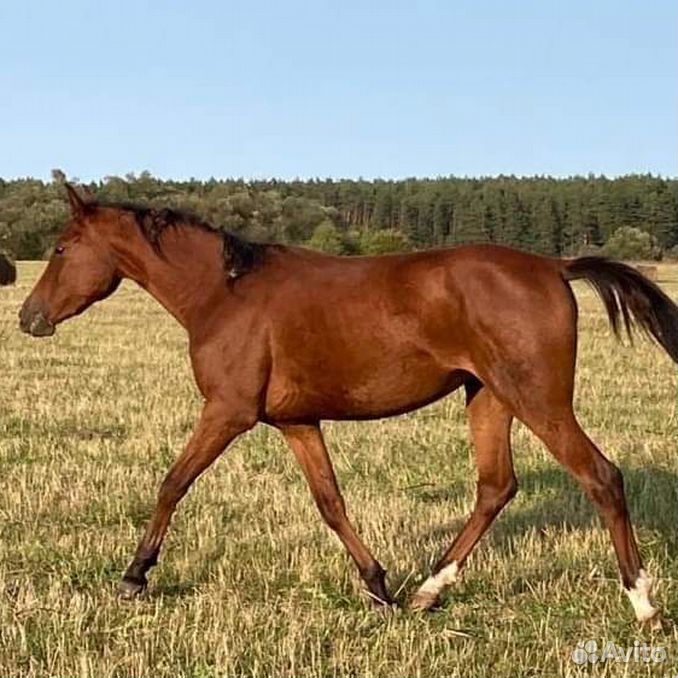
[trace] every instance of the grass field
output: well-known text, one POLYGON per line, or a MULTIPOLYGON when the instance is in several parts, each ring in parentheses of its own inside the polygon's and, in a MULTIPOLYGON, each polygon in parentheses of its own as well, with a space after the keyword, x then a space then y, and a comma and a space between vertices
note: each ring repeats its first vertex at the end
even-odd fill
MULTIPOLYGON (((525 428, 514 426, 514 450, 521 492, 476 551, 441 612, 426 616, 405 612, 382 617, 370 609, 351 561, 318 517, 298 468, 276 432, 260 426, 239 441, 196 486, 180 507, 145 599, 131 603, 118 602, 114 589, 133 551, 163 475, 187 439, 201 405, 190 371, 184 333, 158 305, 129 283, 108 301, 61 327, 53 339, 35 340, 19 334, 15 314, 41 269, 41 264, 24 263, 16 287, 0 290, 0 329, 3 378, 0 396, 0 676, 461 676, 676 675, 677 644, 675 626, 653 635, 634 626, 632 609, 621 589, 610 539, 580 491, 525 428), (578 642, 591 639, 632 648, 635 640, 665 647, 669 658, 662 664, 598 664, 579 669, 570 656, 578 642)), ((324 426, 351 517, 389 573, 389 586, 405 600, 455 533, 474 503, 475 473, 460 394, 413 414, 381 422, 328 424, 324 426)), ((670 358, 644 340, 629 348, 615 343, 599 302, 584 286, 576 286, 581 312, 576 408, 587 432, 624 471, 630 507, 648 571, 658 579, 657 600, 671 619, 678 618, 678 563, 676 475, 677 378, 670 358)), ((659 278, 676 298, 676 267, 662 266, 659 278)))

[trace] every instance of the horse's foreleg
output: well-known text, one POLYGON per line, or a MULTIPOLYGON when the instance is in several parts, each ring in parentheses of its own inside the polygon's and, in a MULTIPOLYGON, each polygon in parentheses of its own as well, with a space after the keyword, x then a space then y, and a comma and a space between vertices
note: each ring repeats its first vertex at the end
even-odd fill
POLYGON ((155 564, 172 515, 179 501, 186 493, 194 481, 224 450, 235 437, 249 428, 251 423, 246 424, 233 417, 233 412, 221 403, 213 402, 205 405, 199 422, 186 448, 173 464, 161 485, 155 510, 138 545, 135 555, 119 585, 120 596, 129 598, 141 593, 147 584, 146 573, 155 564))
POLYGON ((467 408, 471 432, 476 452, 478 476, 476 505, 470 517, 452 544, 434 568, 433 573, 416 592, 410 604, 410 608, 426 610, 436 605, 441 595, 455 580, 465 560, 499 513, 517 492, 517 484, 513 470, 510 446, 510 432, 512 416, 505 406, 485 387, 481 387, 477 381, 467 387, 467 408))
POLYGON ((347 517, 344 504, 319 426, 315 425, 292 425, 279 427, 294 453, 307 480, 313 496, 320 512, 326 523, 338 536, 355 562, 375 602, 379 604, 391 604, 392 602, 385 585, 385 571, 360 539, 347 517))

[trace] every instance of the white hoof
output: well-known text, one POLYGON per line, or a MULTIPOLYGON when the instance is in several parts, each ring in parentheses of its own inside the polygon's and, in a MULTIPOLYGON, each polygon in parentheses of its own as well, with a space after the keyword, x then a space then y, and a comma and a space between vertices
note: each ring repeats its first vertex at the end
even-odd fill
POLYGON ((642 568, 633 587, 625 590, 632 604, 638 621, 644 623, 660 618, 658 609, 654 607, 650 599, 653 586, 653 580, 642 568))

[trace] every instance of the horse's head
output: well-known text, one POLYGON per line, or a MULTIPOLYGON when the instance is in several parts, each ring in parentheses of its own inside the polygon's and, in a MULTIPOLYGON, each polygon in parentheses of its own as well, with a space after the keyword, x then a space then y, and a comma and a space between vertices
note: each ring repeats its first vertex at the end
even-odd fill
POLYGON ((58 240, 52 256, 44 272, 20 310, 20 326, 23 331, 37 337, 53 335, 57 324, 84 311, 95 302, 109 296, 119 285, 120 280, 113 254, 104 235, 105 230, 106 212, 80 196, 72 186, 66 184, 71 210, 71 217, 58 240))

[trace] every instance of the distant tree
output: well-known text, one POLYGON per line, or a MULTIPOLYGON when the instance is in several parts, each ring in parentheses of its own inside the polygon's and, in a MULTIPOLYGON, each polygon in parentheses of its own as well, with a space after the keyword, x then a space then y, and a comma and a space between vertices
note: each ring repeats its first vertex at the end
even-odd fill
MULTIPOLYGON (((218 226, 264 242, 309 243, 321 222, 330 221, 336 228, 346 253, 356 253, 363 249, 385 251, 480 242, 497 242, 544 254, 570 256, 601 247, 620 227, 633 227, 649 234, 665 253, 678 245, 678 181, 649 175, 629 175, 612 179, 590 175, 565 178, 503 176, 483 179, 444 177, 434 179, 372 180, 268 180, 218 179, 161 180, 147 172, 107 177, 88 186, 103 200, 187 209, 218 226), (367 235, 362 243, 365 231, 376 231, 374 244, 367 235)), ((64 174, 56 169, 51 183, 32 179, 0 180, 0 245, 14 258, 37 258, 50 251, 68 215, 63 186, 64 174)))
POLYGON ((458 205, 454 214, 454 242, 460 244, 469 244, 482 243, 487 241, 487 236, 484 227, 484 207, 479 197, 474 196, 467 198, 468 202, 458 205))
POLYGON ((377 255, 396 252, 404 252, 412 249, 411 242, 405 234, 399 231, 392 229, 381 229, 383 230, 370 231, 364 232, 360 240, 359 247, 362 253, 368 255, 377 255))
POLYGON ((381 230, 392 226, 393 201, 390 186, 386 185, 379 188, 376 195, 371 221, 371 226, 381 230))
POLYGON ((409 237, 413 237, 416 236, 418 220, 419 220, 419 207, 417 201, 416 196, 407 196, 401 201, 400 216, 401 231, 409 237))
POLYGON ((505 200, 504 213, 504 225, 501 242, 516 247, 527 250, 532 248, 533 241, 530 230, 530 222, 529 215, 526 211, 517 192, 513 191, 508 194, 505 200))
POLYGON ((326 215, 322 205, 318 201, 302 197, 287 196, 282 203, 282 212, 280 220, 279 238, 286 242, 299 242, 310 239, 316 226, 326 219, 326 215))
POLYGON ((549 196, 545 196, 533 205, 532 217, 532 221, 534 236, 534 250, 542 254, 562 255, 562 224, 555 200, 549 196))
POLYGON ((329 220, 325 220, 318 225, 313 232, 312 237, 308 240, 307 245, 311 248, 330 254, 344 254, 346 249, 340 233, 336 226, 329 220))
POLYGON ((439 245, 444 243, 449 234, 450 226, 450 218, 452 211, 451 205, 442 198, 438 198, 434 205, 433 216, 433 244, 439 245))
POLYGON ((603 253, 608 256, 618 259, 627 260, 645 260, 650 259, 657 260, 661 259, 662 251, 658 244, 656 239, 650 234, 640 229, 628 226, 623 226, 615 231, 602 249, 603 253))

